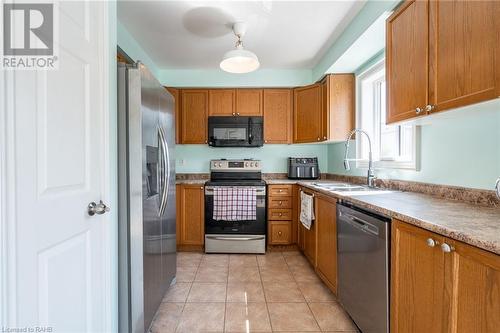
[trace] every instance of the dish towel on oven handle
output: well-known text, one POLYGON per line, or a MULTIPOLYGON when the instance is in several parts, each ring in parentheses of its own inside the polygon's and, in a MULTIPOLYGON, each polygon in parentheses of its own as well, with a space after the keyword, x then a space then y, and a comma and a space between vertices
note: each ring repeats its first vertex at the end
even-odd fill
POLYGON ((214 186, 213 219, 219 221, 252 221, 256 220, 256 187, 245 187, 239 186, 237 187, 223 186, 215 187, 214 186))
POLYGON ((300 221, 305 228, 309 230, 310 230, 312 223, 312 222, 315 218, 314 213, 314 203, 313 196, 300 191, 301 200, 300 221))

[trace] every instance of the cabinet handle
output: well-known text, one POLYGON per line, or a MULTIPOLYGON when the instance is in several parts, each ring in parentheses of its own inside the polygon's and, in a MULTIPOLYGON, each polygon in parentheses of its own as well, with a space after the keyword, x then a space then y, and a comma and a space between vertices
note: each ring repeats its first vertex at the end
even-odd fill
POLYGON ((325 140, 328 138, 325 136, 322 138, 325 140))
POLYGON ((281 206, 282 205, 282 201, 279 201, 279 205, 281 206))
POLYGON ((268 140, 263 141, 266 143, 268 143, 268 140))
POLYGON ((320 141, 320 137, 317 137, 317 141, 320 141))
POLYGON ((282 235, 282 231, 279 231, 278 234, 280 237, 282 235))
POLYGON ((455 250, 455 248, 446 243, 443 243, 441 246, 441 250, 445 253, 449 253, 455 250))
POLYGON ((279 189, 278 192, 280 193, 284 190, 281 189, 279 189))
POLYGON ((232 114, 234 117, 236 115, 234 111, 232 114))
POLYGON ((435 109, 435 105, 432 105, 430 104, 426 106, 425 109, 426 112, 431 112, 435 109))
POLYGON ((208 140, 205 140, 205 143, 208 143, 208 140))
POLYGON ((203 188, 205 187, 200 187, 201 190, 205 189, 203 188))
POLYGON ((439 242, 432 239, 433 238, 428 238, 427 240, 427 244, 429 247, 433 247, 438 244, 439 244, 439 242))
POLYGON ((415 111, 417 115, 421 113, 421 112, 424 110, 419 107, 418 106, 415 110, 415 111))
POLYGON ((237 116, 241 116, 240 115, 239 111, 237 114, 236 112, 237 116))
POLYGON ((282 217, 284 215, 281 213, 279 213, 279 216, 282 217))

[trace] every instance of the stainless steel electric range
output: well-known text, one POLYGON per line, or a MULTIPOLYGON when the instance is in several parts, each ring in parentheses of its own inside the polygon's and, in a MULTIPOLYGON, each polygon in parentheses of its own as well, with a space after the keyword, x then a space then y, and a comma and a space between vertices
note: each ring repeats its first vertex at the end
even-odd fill
POLYGON ((266 247, 266 232, 267 228, 266 219, 266 183, 262 180, 261 173, 261 161, 249 159, 233 160, 220 159, 210 161, 210 180, 205 183, 205 253, 265 253, 266 247), (256 220, 227 221, 214 219, 214 190, 221 187, 240 187, 255 188, 256 192, 256 220))

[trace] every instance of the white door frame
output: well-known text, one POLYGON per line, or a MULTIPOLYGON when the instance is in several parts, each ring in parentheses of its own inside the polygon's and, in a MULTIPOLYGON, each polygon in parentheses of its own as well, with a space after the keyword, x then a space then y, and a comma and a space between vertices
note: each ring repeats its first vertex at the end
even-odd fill
MULTIPOLYGON (((23 325, 17 322, 16 265, 15 209, 16 205, 15 186, 16 173, 15 164, 15 151, 6 145, 15 141, 15 113, 14 92, 15 72, 0 70, 0 234, 0 297, 0 327, 18 327, 23 325)), ((102 2, 103 9, 102 14, 103 30, 99 37, 101 50, 102 77, 101 82, 103 108, 102 120, 104 135, 104 154, 103 159, 106 167, 102 172, 104 181, 102 185, 103 191, 103 199, 110 204, 113 211, 106 220, 107 225, 104 237, 106 243, 104 256, 105 268, 105 286, 106 294, 104 298, 105 304, 105 332, 117 331, 117 274, 117 268, 112 268, 117 265, 117 203, 114 193, 116 193, 116 157, 112 156, 116 151, 116 139, 110 136, 116 133, 116 118, 116 110, 111 110, 111 106, 116 104, 111 102, 112 97, 116 99, 116 92, 110 90, 110 80, 113 72, 110 66, 115 66, 116 62, 110 58, 111 50, 116 45, 111 45, 110 31, 109 6, 108 2, 102 2)))

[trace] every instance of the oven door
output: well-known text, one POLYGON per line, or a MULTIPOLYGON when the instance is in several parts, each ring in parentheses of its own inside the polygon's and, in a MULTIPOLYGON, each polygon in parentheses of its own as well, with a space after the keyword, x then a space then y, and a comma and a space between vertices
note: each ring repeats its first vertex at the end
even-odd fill
POLYGON ((257 206, 256 213, 256 220, 246 221, 229 221, 213 220, 213 207, 214 199, 213 192, 214 186, 205 186, 205 234, 235 234, 258 235, 266 235, 266 186, 257 186, 257 193, 256 202, 257 206))

